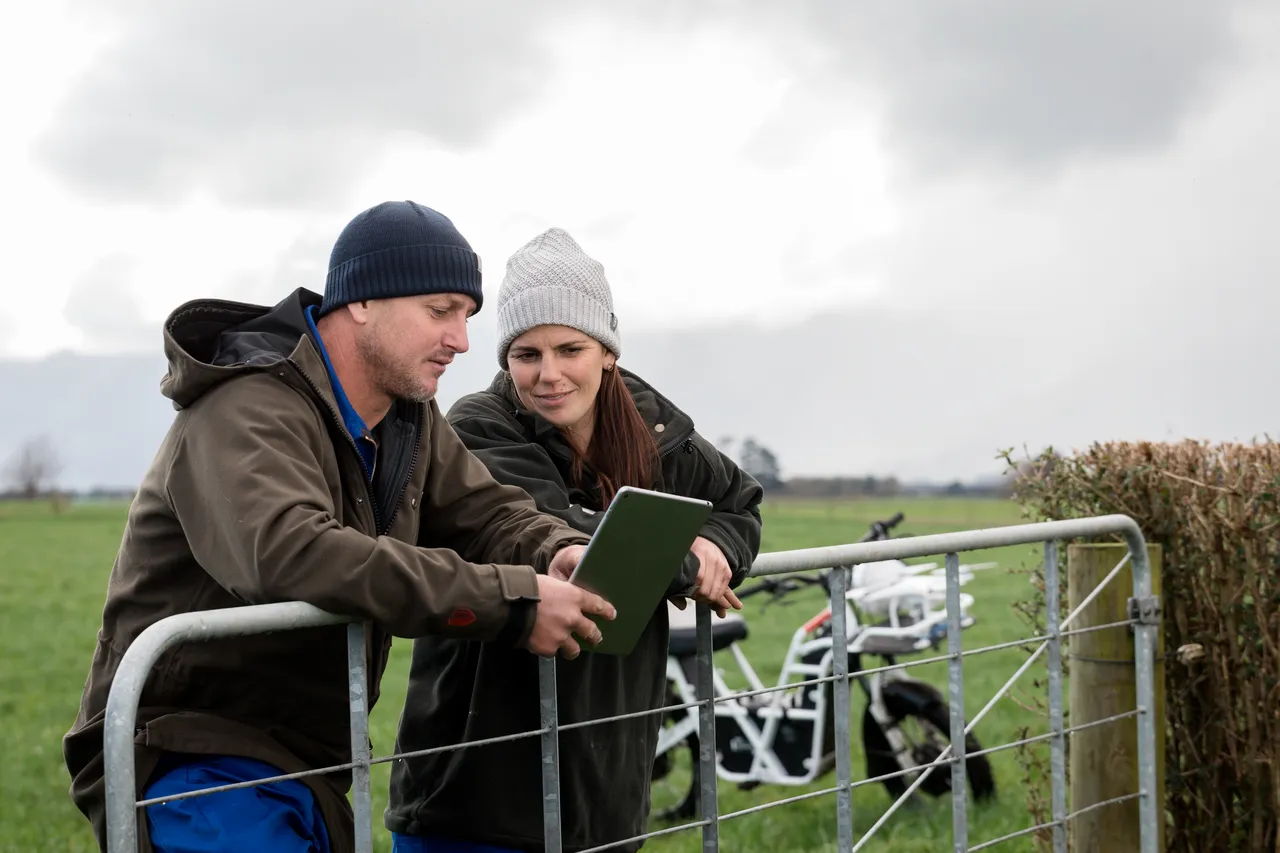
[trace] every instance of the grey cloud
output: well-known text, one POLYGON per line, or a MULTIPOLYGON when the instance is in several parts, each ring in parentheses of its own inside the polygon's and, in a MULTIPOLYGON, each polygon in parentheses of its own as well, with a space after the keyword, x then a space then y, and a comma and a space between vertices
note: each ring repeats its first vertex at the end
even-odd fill
MULTIPOLYGON (((1023 187, 1021 196, 997 199, 938 191, 921 203, 933 215, 897 237, 899 252, 884 252, 866 263, 895 283, 894 300, 840 311, 814 306, 816 317, 778 329, 737 322, 682 331, 635 328, 629 335, 623 365, 637 371, 692 414, 705 436, 753 435, 778 452, 786 475, 870 473, 945 480, 998 472, 1000 448, 1083 447, 1095 440, 1194 437, 1219 440, 1259 437, 1280 419, 1280 339, 1272 332, 1280 307, 1280 242, 1273 237, 1277 194, 1272 153, 1280 146, 1280 127, 1261 118, 1276 95, 1266 79, 1237 88, 1232 105, 1178 154, 1085 174, 1056 191, 1023 187)), ((0 363, 0 399, 31 399, 35 404, 0 421, 0 447, 34 430, 50 430, 66 450, 70 483, 136 483, 173 412, 154 389, 164 364, 157 342, 146 360, 97 356, 0 363), (106 397, 127 402, 118 417, 97 406, 106 397), (89 427, 66 411, 104 411, 89 427)), ((470 323, 471 351, 455 361, 442 383, 441 406, 488 384, 494 373, 494 318, 488 306, 470 323)), ((253 284, 269 302, 322 266, 328 240, 317 234, 297 242, 253 284)), ((106 271, 81 283, 120 281, 128 268, 106 271)), ((80 310, 108 316, 106 301, 80 310)))
MULTIPOLYGON (((313 208, 350 204, 346 191, 395 134, 415 134, 436 145, 469 148, 535 101, 546 85, 550 59, 545 33, 584 5, 574 0, 550 6, 482 0, 462 4, 431 0, 401 0, 358 7, 332 0, 309 4, 305 14, 285 0, 172 3, 110 0, 76 7, 79 13, 108 19, 123 35, 86 70, 58 109, 38 148, 46 164, 77 191, 105 199, 170 204, 202 191, 234 206, 313 208)), ((885 112, 889 145, 926 173, 985 165, 1018 171, 1053 169, 1074 156, 1139 150, 1168 141, 1232 55, 1231 11, 1245 0, 1202 0, 1170 6, 1159 2, 1026 4, 1017 0, 980 0, 978 4, 850 3, 843 0, 806 0, 785 4, 719 2, 697 6, 627 1, 603 11, 621 25, 676 32, 707 25, 762 35, 789 58, 802 77, 797 92, 751 149, 764 160, 794 157, 830 123, 832 103, 861 101, 885 112)))
POLYGON ((86 349, 93 351, 125 352, 151 348, 158 345, 158 324, 146 321, 128 285, 129 279, 136 267, 135 259, 121 255, 113 255, 101 259, 77 280, 64 306, 63 316, 84 335, 86 349))
POLYGON ((1244 4, 1235 0, 1202 0, 1173 4, 1150 0, 1127 2, 1026 3, 1021 0, 980 0, 974 3, 845 2, 841 0, 812 0, 786 8, 754 3, 738 11, 771 32, 792 33, 802 26, 814 40, 779 41, 805 74, 800 104, 786 103, 757 147, 762 158, 789 156, 814 129, 812 105, 803 104, 803 89, 846 80, 845 98, 881 113, 889 147, 909 162, 913 175, 929 177, 958 170, 987 169, 1034 175, 1051 172, 1074 158, 1129 153, 1168 145, 1192 112, 1212 94, 1216 78, 1237 56, 1232 14, 1244 4), (778 126, 792 126, 792 134, 779 131, 778 126))
POLYGON ((318 293, 323 293, 329 256, 336 234, 310 232, 299 237, 284 249, 269 268, 243 273, 232 278, 227 285, 226 298, 258 304, 272 305, 297 288, 304 287, 318 293))
POLYGON ((543 12, 531 5, 482 0, 464 3, 412 0, 355 6, 334 0, 307 3, 195 0, 187 3, 129 2, 83 9, 86 14, 113 15, 124 36, 86 70, 57 111, 39 149, 46 163, 77 190, 108 199, 170 203, 202 190, 234 205, 303 207, 342 201, 349 182, 370 165, 392 133, 417 133, 437 144, 456 147, 474 146, 493 128, 524 108, 541 84, 548 57, 535 33, 543 12))

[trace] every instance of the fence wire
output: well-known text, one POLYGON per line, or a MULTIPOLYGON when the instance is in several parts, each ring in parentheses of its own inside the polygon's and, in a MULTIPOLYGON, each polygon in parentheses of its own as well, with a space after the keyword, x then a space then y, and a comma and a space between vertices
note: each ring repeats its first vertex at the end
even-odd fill
POLYGON ((108 853, 133 853, 137 848, 137 809, 215 793, 342 771, 352 771, 356 853, 372 853, 371 766, 388 762, 536 737, 542 742, 545 853, 562 853, 558 732, 642 717, 697 710, 699 742, 698 769, 700 819, 595 846, 582 853, 595 853, 661 836, 701 829, 704 853, 719 850, 719 826, 723 822, 835 793, 838 849, 857 853, 938 768, 950 768, 953 851, 979 851, 1031 834, 1051 830, 1055 853, 1066 853, 1067 825, 1079 815, 1114 804, 1140 798, 1141 853, 1156 853, 1158 804, 1155 800, 1154 676, 1155 620, 1144 617, 1141 605, 1131 619, 1076 629, 1067 628, 1130 561, 1133 565, 1134 601, 1143 606, 1153 601, 1145 540, 1135 523, 1126 516, 1115 515, 762 554, 747 576, 753 577, 830 569, 831 649, 852 649, 846 622, 846 590, 850 568, 865 562, 945 555, 947 654, 849 672, 849 654, 833 654, 831 675, 716 695, 710 609, 696 605, 696 701, 568 724, 557 722, 555 658, 539 659, 539 729, 373 758, 369 751, 365 625, 297 602, 241 607, 172 616, 147 628, 124 654, 108 698, 104 736, 108 853), (156 659, 174 645, 223 637, 346 623, 347 627, 352 760, 342 764, 148 799, 138 800, 132 737, 143 684, 156 659), (826 684, 833 685, 836 785, 719 815, 715 706, 826 684), (852 779, 850 744, 850 680, 944 662, 948 664, 949 743, 933 761, 856 781, 852 779), (1047 616, 1044 634, 965 650, 961 646, 960 552, 1043 542, 1047 616), (1051 751, 1051 820, 972 846, 968 845, 967 760, 1048 740, 1051 751), (1063 725, 1061 641, 1071 636, 1128 626, 1134 631, 1137 708, 1070 728, 1063 725), (1138 721, 1139 791, 1067 812, 1066 803, 1065 740, 1070 734, 1132 718, 1138 721), (966 738, 1044 652, 1048 652, 1050 732, 966 753, 966 738), (1122 534, 1129 549, 1123 560, 1064 618, 1059 620, 1058 541, 1108 534, 1122 534), (1034 647, 1034 651, 972 719, 965 721, 962 659, 1005 649, 1034 647), (909 786, 855 843, 853 836, 853 789, 914 775, 909 786))

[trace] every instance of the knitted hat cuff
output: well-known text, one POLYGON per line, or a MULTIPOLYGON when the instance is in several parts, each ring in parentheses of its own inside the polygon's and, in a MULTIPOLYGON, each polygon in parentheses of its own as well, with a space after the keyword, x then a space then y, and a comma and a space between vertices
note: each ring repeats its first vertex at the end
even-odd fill
POLYGON ((597 340, 617 357, 622 356, 617 318, 599 299, 595 299, 577 288, 548 284, 518 292, 500 305, 498 312, 498 326, 500 333, 498 360, 501 369, 508 370, 507 355, 512 342, 527 331, 541 325, 559 325, 573 328, 597 340))
POLYGON ((323 315, 336 307, 350 302, 438 293, 457 293, 469 296, 476 302, 477 312, 482 304, 481 263, 476 252, 457 246, 424 243, 378 250, 352 258, 329 271, 319 315, 323 315))

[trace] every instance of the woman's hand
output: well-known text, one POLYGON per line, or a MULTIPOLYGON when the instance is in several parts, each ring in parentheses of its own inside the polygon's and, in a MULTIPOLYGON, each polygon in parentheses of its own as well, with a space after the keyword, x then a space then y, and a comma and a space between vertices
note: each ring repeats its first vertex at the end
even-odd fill
POLYGON ((568 581, 581 559, 586 549, 585 545, 575 544, 563 547, 555 553, 548 567, 548 574, 557 580, 568 581))
MULTIPOLYGON (((732 571, 724 554, 716 544, 699 535, 690 548, 699 560, 699 568, 694 591, 691 597, 696 601, 707 604, 722 618, 729 608, 742 610, 742 604, 729 586, 732 576, 732 571)), ((683 601, 676 605, 683 610, 683 601)))

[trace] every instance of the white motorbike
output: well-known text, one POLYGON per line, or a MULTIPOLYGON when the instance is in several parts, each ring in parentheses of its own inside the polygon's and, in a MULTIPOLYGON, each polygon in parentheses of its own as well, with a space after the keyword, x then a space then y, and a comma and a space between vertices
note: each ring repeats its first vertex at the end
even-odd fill
MULTIPOLYGON (((938 759, 950 738, 950 709, 938 688, 895 670, 862 674, 861 657, 869 654, 895 666, 898 657, 937 648, 946 635, 946 575, 933 564, 913 567, 896 560, 856 565, 845 597, 848 668, 867 699, 861 726, 867 779, 902 772, 881 782, 894 799, 902 795, 914 779, 914 769, 938 759)), ((785 685, 831 676, 834 667, 829 605, 795 629, 774 692, 750 693, 767 689, 738 643, 749 636, 746 620, 736 612, 712 619, 713 651, 730 651, 749 687, 742 696, 729 689, 719 668, 713 673, 715 708, 717 777, 747 790, 762 784, 804 785, 830 772, 835 764, 833 682, 791 687, 785 685)), ((699 732, 697 707, 677 708, 664 716, 651 784, 652 815, 665 822, 697 817, 699 732)), ((671 606, 667 703, 675 707, 696 702, 696 635, 694 607, 682 611, 671 606)), ((795 575, 764 579, 738 591, 740 600, 766 592, 774 603, 808 585, 829 591, 830 569, 817 576, 795 575)), ((966 759, 967 777, 976 800, 994 797, 996 785, 986 755, 966 759)), ((950 773, 933 771, 918 789, 934 797, 950 793, 950 773)), ((874 523, 862 542, 883 538, 904 519, 901 512, 889 520, 874 523)), ((962 629, 972 626, 972 595, 961 593, 962 629)), ((961 584, 973 578, 973 571, 993 564, 961 566, 961 584)), ((966 736, 966 754, 982 749, 976 737, 966 736)))

